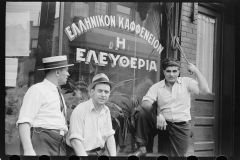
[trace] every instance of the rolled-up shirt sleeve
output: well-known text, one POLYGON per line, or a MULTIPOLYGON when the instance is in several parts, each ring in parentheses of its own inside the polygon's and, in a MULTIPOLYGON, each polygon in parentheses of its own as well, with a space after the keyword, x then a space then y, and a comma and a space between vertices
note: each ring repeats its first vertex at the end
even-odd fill
POLYGON ((188 78, 186 78, 188 86, 188 90, 192 93, 199 95, 200 91, 199 93, 199 89, 198 82, 197 81, 191 78, 186 77, 188 78))
POLYGON ((83 118, 84 116, 82 112, 80 112, 80 108, 78 107, 76 107, 73 111, 71 115, 70 121, 70 125, 69 132, 67 138, 67 144, 70 146, 72 146, 70 142, 72 138, 73 139, 77 139, 81 141, 82 143, 83 141, 84 125, 83 118))
POLYGON ((31 127, 32 127, 34 119, 38 112, 43 102, 43 93, 35 86, 33 86, 29 88, 23 99, 23 102, 20 111, 18 119, 16 123, 17 128, 19 124, 22 123, 29 123, 31 127))
POLYGON ((153 84, 155 85, 151 86, 147 93, 143 98, 142 101, 149 101, 152 105, 156 100, 157 102, 157 96, 158 88, 157 84, 153 84))

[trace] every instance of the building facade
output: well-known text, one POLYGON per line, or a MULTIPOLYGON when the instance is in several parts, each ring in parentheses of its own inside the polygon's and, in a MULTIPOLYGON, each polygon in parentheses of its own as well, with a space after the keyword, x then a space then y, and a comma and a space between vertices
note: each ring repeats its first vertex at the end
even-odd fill
MULTIPOLYGON (((6 2, 6 39, 5 62, 6 69, 5 84, 6 95, 5 100, 5 151, 6 155, 20 154, 20 141, 15 124, 24 94, 30 86, 44 80, 44 72, 36 70, 42 67, 42 58, 59 55, 67 55, 69 62, 75 65, 69 68, 70 76, 66 85, 62 86, 62 90, 68 109, 68 121, 73 109, 80 103, 89 99, 87 87, 94 75, 101 72, 105 73, 116 86, 112 92, 108 104, 111 111, 117 108, 118 113, 123 113, 125 117, 121 117, 112 113, 113 120, 119 118, 122 130, 113 122, 116 131, 120 133, 116 138, 119 145, 119 152, 134 152, 134 144, 129 127, 125 124, 126 120, 130 120, 131 115, 138 106, 142 98, 153 84, 164 78, 160 62, 167 57, 173 57, 182 61, 181 76, 195 77, 186 70, 185 65, 190 62, 196 65, 206 79, 212 93, 205 96, 192 96, 191 107, 192 124, 194 128, 194 135, 191 140, 191 144, 187 156, 191 155, 207 157, 221 155, 232 156, 234 149, 234 133, 236 133, 234 126, 235 104, 235 54, 236 12, 235 3, 214 3, 138 2, 6 2), (184 54, 178 49, 182 48, 184 54)), ((148 149, 154 153, 161 153, 161 135, 150 138, 148 149)))

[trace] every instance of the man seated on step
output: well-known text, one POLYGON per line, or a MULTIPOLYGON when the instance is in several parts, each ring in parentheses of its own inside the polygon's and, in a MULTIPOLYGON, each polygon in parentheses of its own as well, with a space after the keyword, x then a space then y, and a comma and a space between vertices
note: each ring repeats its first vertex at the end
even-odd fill
POLYGON ((110 92, 114 85, 105 74, 99 73, 93 77, 92 83, 89 85, 89 89, 91 96, 89 100, 78 105, 73 111, 70 120, 70 127, 69 132, 67 136, 67 144, 73 148, 77 156, 84 156, 93 155, 98 156, 103 155, 116 156, 116 147, 115 140, 114 136, 115 132, 112 127, 112 123, 110 114, 110 110, 108 108, 105 104, 108 100, 110 92))

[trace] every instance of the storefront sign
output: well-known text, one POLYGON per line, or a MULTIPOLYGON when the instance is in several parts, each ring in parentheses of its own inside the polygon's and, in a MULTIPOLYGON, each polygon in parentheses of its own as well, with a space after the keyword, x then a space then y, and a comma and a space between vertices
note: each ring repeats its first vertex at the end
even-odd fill
POLYGON ((74 40, 77 37, 91 29, 98 27, 117 27, 124 30, 133 32, 137 35, 144 39, 155 49, 156 49, 159 54, 161 54, 162 50, 164 49, 157 38, 151 33, 146 29, 138 24, 136 24, 133 20, 130 24, 129 19, 124 19, 123 17, 119 17, 117 20, 115 16, 101 15, 95 15, 97 16, 87 17, 82 20, 84 21, 80 20, 78 21, 77 25, 73 22, 71 26, 67 26, 64 30, 70 41, 74 40), (118 21, 118 23, 115 22, 118 21))
POLYGON ((156 63, 155 61, 145 60, 140 58, 132 57, 129 58, 125 56, 115 55, 114 55, 111 53, 99 52, 98 54, 98 58, 96 52, 93 50, 86 51, 86 49, 81 48, 77 48, 76 51, 76 61, 80 63, 81 62, 85 62, 85 64, 89 64, 92 59, 93 59, 94 63, 100 66, 105 66, 108 64, 107 57, 109 58, 111 62, 111 66, 114 67, 118 64, 121 67, 126 67, 130 66, 130 68, 133 68, 138 69, 145 68, 146 70, 153 71, 151 70, 157 71, 156 63))

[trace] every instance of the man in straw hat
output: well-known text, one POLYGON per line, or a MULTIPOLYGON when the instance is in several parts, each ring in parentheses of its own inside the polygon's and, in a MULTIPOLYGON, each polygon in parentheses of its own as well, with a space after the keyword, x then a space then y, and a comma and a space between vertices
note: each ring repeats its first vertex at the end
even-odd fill
POLYGON ((74 64, 67 64, 67 56, 55 56, 53 57, 42 58, 44 68, 37 70, 44 70, 46 75, 45 79, 41 82, 34 85, 30 87, 24 97, 18 120, 16 124, 18 128, 22 146, 24 151, 24 155, 55 155, 53 156, 62 155, 62 156, 66 155, 65 143, 65 139, 64 137, 68 130, 65 117, 66 115, 66 106, 58 86, 66 84, 69 75, 68 70, 68 66, 72 66, 74 64))
POLYGON ((167 136, 163 138, 167 147, 165 151, 166 156, 185 156, 189 146, 190 138, 192 132, 191 125, 188 120, 191 120, 190 109, 190 95, 191 93, 204 95, 209 93, 208 85, 205 79, 200 72, 194 65, 190 63, 187 65, 187 69, 196 76, 197 81, 192 78, 186 77, 179 77, 180 73, 180 63, 178 60, 171 58, 166 59, 161 62, 165 79, 155 84, 151 87, 147 93, 143 98, 141 106, 136 116, 136 141, 138 146, 138 150, 132 155, 139 156, 146 156, 147 153, 146 148, 149 139, 149 135, 155 135, 158 133, 162 133, 161 136, 167 136))
POLYGON ((91 156, 95 155, 96 156, 103 155, 116 156, 116 147, 115 140, 114 136, 115 132, 112 127, 112 123, 110 114, 110 110, 108 108, 105 104, 109 97, 111 89, 115 86, 111 83, 106 75, 101 72, 93 77, 92 82, 88 88, 92 97, 89 100, 82 103, 77 106, 73 111, 70 120, 70 126, 66 141, 68 145, 73 148, 77 156, 91 156))

